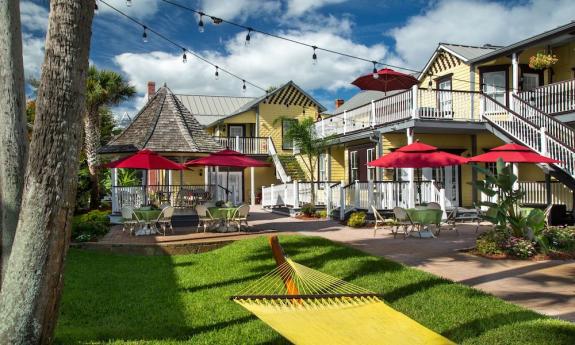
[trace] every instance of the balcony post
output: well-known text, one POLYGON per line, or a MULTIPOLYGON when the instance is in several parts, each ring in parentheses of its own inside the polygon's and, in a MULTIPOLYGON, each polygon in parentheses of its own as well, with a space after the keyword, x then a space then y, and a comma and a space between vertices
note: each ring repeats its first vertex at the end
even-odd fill
POLYGON ((293 183, 293 195, 294 193, 293 200, 293 207, 295 208, 299 208, 299 184, 298 180, 294 180, 293 183))
POLYGON ((542 155, 546 155, 548 154, 547 143, 547 138, 546 129, 545 127, 541 127, 540 130, 540 145, 541 153, 542 155))
POLYGON ((371 111, 370 115, 371 119, 371 127, 374 128, 376 124, 376 112, 375 101, 373 100, 371 100, 371 111))
POLYGON ((345 135, 347 131, 346 129, 347 127, 347 111, 344 111, 343 116, 343 134, 345 135))
POLYGON ((520 55, 516 52, 512 54, 512 83, 513 91, 512 89, 513 94, 518 94, 519 88, 519 68, 518 55, 520 55))
POLYGON ((255 169, 254 167, 250 167, 250 201, 252 206, 255 206, 256 202, 255 199, 256 194, 255 193, 255 169))
POLYGON ((418 110, 418 86, 413 84, 411 94, 412 92, 412 107, 411 111, 412 119, 416 119, 419 117, 418 110))
POLYGON ((118 184, 117 175, 117 168, 112 168, 111 171, 111 180, 112 204, 112 208, 113 212, 117 212, 121 209, 118 206, 117 194, 117 182, 118 184))
POLYGON ((371 205, 372 207, 374 204, 374 184, 373 180, 369 180, 368 183, 368 213, 373 213, 371 205))
POLYGON ((345 217, 345 207, 346 209, 345 201, 346 201, 344 185, 345 185, 345 182, 342 180, 339 185, 340 205, 340 220, 343 221, 345 217))
POLYGON ((331 213, 331 208, 332 198, 330 184, 327 180, 325 183, 324 181, 324 188, 325 194, 324 199, 325 197, 326 214, 328 218, 331 213))
POLYGON ((234 137, 236 138, 236 151, 241 152, 243 151, 240 151, 240 137, 238 136, 234 137))

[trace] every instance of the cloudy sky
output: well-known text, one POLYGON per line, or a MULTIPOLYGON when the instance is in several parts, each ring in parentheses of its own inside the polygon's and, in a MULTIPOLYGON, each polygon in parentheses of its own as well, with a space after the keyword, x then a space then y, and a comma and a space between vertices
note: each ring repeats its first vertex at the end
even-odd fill
MULTIPOLYGON (((148 32, 148 42, 142 41, 142 27, 129 21, 109 8, 104 1, 211 61, 262 87, 277 86, 292 80, 309 92, 331 110, 336 97, 347 99, 358 91, 351 83, 356 77, 371 71, 372 64, 318 51, 318 64, 312 64, 312 49, 252 32, 250 45, 245 45, 246 31, 227 24, 215 25, 204 16, 205 32, 199 33, 197 16, 160 0, 132 0, 129 7, 124 0, 99 0, 99 10, 94 21, 90 61, 98 67, 118 71, 136 87, 139 96, 115 109, 116 113, 133 115, 144 102, 147 81, 153 80, 159 85, 165 83, 177 94, 244 95, 241 82, 222 73, 217 81, 214 77, 214 68, 188 54, 186 64, 182 63, 182 51, 148 32)), ((575 0, 491 1, 465 0, 392 0, 380 1, 356 0, 170 0, 221 18, 314 45, 420 71, 439 42, 479 45, 486 44, 505 45, 574 20, 575 0)), ((25 72, 28 77, 39 77, 48 15, 47 0, 21 1, 25 72)), ((245 96, 259 96, 262 91, 248 85, 245 96)))

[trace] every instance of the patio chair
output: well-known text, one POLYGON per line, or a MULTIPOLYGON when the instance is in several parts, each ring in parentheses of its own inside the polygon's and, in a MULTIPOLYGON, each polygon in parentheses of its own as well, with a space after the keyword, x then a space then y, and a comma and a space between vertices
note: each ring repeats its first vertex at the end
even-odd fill
MULTIPOLYGON (((466 209, 454 207, 447 217, 446 224, 451 226, 451 230, 455 230, 458 235, 459 235, 457 224, 473 222, 476 222, 476 226, 475 233, 477 233, 479 229, 480 223, 482 218, 481 215, 482 212, 480 208, 470 209, 466 209)), ((439 235, 441 228, 440 226, 436 235, 439 235)))
POLYGON ((441 208, 440 204, 439 204, 435 202, 431 202, 427 204, 427 208, 430 209, 434 209, 441 210, 441 208))
POLYGON ((174 231, 172 224, 172 217, 174 213, 174 209, 171 205, 167 207, 163 208, 155 223, 159 232, 163 234, 165 237, 168 227, 171 231, 173 235, 174 231))
POLYGON ((197 214, 199 219, 198 218, 197 232, 199 232, 199 229, 202 224, 205 232, 206 232, 207 227, 215 222, 215 220, 212 216, 208 209, 209 208, 204 205, 197 205, 195 208, 197 214))
POLYGON ((240 231, 242 222, 246 223, 246 227, 250 227, 248 223, 247 218, 249 214, 250 206, 246 204, 243 204, 235 210, 230 222, 236 223, 238 226, 238 231, 240 231))
MULTIPOLYGON (((381 224, 383 225, 386 224, 386 220, 383 217, 378 211, 375 207, 376 206, 371 205, 371 209, 372 209, 374 215, 375 221, 373 236, 374 237, 376 236, 376 232, 378 228, 378 225, 381 224)), ((392 229, 392 234, 394 235, 394 239, 396 237, 397 233, 397 232, 393 230, 393 226, 392 229)))
POLYGON ((144 224, 138 219, 138 218, 134 211, 133 207, 129 206, 123 206, 121 209, 121 213, 123 220, 123 226, 122 230, 123 232, 127 230, 128 230, 131 235, 133 235, 136 228, 137 227, 144 224))
POLYGON ((394 207, 393 212, 396 219, 396 234, 399 233, 400 228, 403 228, 404 234, 404 239, 406 239, 415 226, 405 209, 400 207, 394 207), (410 229, 410 231, 407 230, 410 229))

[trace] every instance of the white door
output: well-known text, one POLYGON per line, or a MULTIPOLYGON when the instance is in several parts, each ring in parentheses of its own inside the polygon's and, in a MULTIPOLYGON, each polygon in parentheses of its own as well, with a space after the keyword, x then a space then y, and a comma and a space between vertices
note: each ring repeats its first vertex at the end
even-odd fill
MULTIPOLYGON (((490 72, 483 73, 483 89, 484 93, 494 99, 501 104, 506 105, 506 81, 505 79, 506 75, 505 71, 496 71, 490 72)), ((489 109, 486 110, 489 111, 489 109)))
POLYGON ((229 195, 228 200, 235 204, 239 204, 243 202, 243 185, 242 172, 229 172, 229 178, 228 176, 228 172, 224 171, 220 171, 219 173, 213 172, 212 175, 212 181, 215 181, 217 173, 217 177, 218 185, 224 188, 217 187, 217 201, 226 201, 226 193, 225 188, 229 191, 229 195))
POLYGON ((447 166, 449 167, 435 168, 432 170, 433 180, 445 188, 445 192, 446 206, 448 207, 459 206, 459 166, 447 166))
POLYGON ((438 99, 439 105, 439 109, 440 113, 438 115, 439 117, 444 118, 446 117, 449 118, 453 117, 452 110, 452 92, 451 94, 452 87, 452 83, 451 79, 449 79, 438 83, 439 95, 438 99))

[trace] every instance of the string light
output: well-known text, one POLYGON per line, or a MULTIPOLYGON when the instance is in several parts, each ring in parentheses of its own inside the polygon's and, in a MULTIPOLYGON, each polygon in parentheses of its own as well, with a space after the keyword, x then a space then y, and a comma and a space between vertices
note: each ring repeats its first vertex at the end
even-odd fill
POLYGON ((222 19, 217 17, 211 16, 210 17, 212 20, 213 24, 218 25, 222 23, 223 21, 222 19))
POLYGON ((243 84, 242 88, 242 92, 245 93, 246 91, 246 84, 245 80, 242 80, 243 84))
POLYGON ((187 63, 186 49, 185 48, 181 49, 183 50, 182 61, 184 64, 187 63))
POLYGON ((126 5, 127 7, 131 7, 132 5, 132 1, 130 0, 126 0, 126 5))
POLYGON ((203 12, 199 12, 198 32, 203 33, 204 31, 204 27, 203 18, 204 14, 203 12))
POLYGON ((147 28, 144 24, 143 28, 143 32, 142 37, 143 42, 146 43, 148 42, 147 28))
POLYGON ((379 77, 379 75, 376 67, 377 63, 376 61, 372 61, 373 65, 373 69, 372 74, 373 79, 378 79, 379 77))
POLYGON ((218 72, 219 67, 217 66, 215 66, 215 80, 218 80, 219 78, 219 70, 218 72))
POLYGON ((248 30, 245 40, 245 44, 247 47, 250 43, 251 38, 250 33, 251 35, 252 29, 250 28, 248 28, 248 30))
POLYGON ((314 65, 318 64, 317 63, 317 56, 316 51, 317 47, 315 46, 311 47, 313 48, 312 63, 314 65))
POLYGON ((433 85, 431 78, 431 76, 429 76, 428 87, 429 88, 431 89, 433 85))

